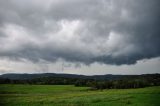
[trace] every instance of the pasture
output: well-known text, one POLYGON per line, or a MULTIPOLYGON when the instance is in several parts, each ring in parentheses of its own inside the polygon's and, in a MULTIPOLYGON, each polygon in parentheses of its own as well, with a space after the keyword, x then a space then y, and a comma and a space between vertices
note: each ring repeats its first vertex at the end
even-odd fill
POLYGON ((27 85, 5 84, 1 84, 0 87, 0 106, 160 106, 160 86, 155 87, 151 87, 134 89, 120 89, 98 90, 92 91, 87 87, 76 87, 73 85, 27 85))

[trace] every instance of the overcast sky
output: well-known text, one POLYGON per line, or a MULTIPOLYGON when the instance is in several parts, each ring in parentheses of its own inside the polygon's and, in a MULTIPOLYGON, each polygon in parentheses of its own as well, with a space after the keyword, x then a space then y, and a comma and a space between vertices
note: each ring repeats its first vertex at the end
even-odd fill
POLYGON ((135 74, 156 73, 160 73, 160 0, 0 0, 0 74, 7 73, 38 73, 47 72, 66 73, 85 74, 89 75, 98 74, 135 74))

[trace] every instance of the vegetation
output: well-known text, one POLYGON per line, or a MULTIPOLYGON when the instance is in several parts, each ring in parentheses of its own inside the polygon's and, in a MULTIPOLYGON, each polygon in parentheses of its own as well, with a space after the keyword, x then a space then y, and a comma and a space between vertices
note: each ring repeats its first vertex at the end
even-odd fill
POLYGON ((160 86, 132 89, 124 89, 94 90, 87 90, 90 88, 86 87, 76 87, 73 85, 34 85, 6 84, 1 84, 0 87, 0 106, 159 106, 160 104, 159 97, 160 99, 160 86))
POLYGON ((96 77, 89 77, 79 76, 74 77, 74 75, 67 77, 69 76, 64 76, 64 75, 60 77, 47 76, 43 77, 43 76, 35 78, 23 79, 17 79, 1 78, 0 81, 1 84, 29 84, 46 85, 72 85, 70 84, 77 86, 83 87, 83 86, 87 87, 91 87, 91 89, 119 89, 136 88, 141 88, 151 86, 160 86, 160 74, 147 74, 145 75, 133 75, 121 76, 117 76, 116 79, 111 76, 110 75, 110 79, 105 78, 104 76, 103 80, 100 76, 96 77))
POLYGON ((83 76, 79 75, 74 76, 74 75, 69 76, 64 74, 64 75, 54 75, 47 74, 50 76, 46 76, 40 75, 33 76, 28 75, 27 78, 23 78, 22 76, 14 77, 11 74, 9 78, 0 77, 0 106, 41 106, 39 105, 46 106, 127 106, 125 105, 134 106, 160 106, 160 100, 159 102, 160 94, 160 74, 133 75, 118 75, 112 76, 114 75, 94 76, 83 76))

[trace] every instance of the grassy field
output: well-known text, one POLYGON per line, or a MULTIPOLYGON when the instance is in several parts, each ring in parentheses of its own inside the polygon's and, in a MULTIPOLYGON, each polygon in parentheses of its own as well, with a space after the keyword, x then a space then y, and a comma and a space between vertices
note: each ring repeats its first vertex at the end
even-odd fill
POLYGON ((136 89, 115 89, 107 90, 99 91, 101 90, 95 91, 91 91, 86 87, 75 87, 72 85, 0 85, 0 106, 160 106, 160 87, 152 87, 136 89))

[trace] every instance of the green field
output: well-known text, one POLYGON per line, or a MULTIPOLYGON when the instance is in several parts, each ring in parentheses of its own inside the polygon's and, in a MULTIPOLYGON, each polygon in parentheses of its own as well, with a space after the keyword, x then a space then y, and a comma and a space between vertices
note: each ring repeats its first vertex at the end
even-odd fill
POLYGON ((102 90, 104 91, 99 90, 95 91, 88 90, 88 88, 86 87, 75 87, 72 85, 5 85, 0 84, 0 106, 160 106, 160 86, 156 87, 152 87, 136 89, 118 89, 102 90))

